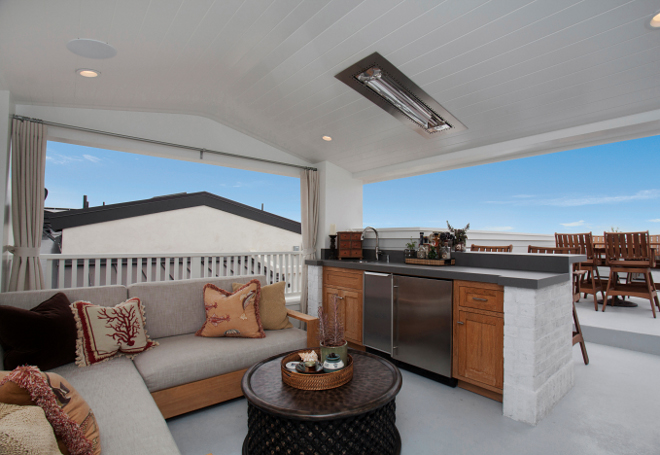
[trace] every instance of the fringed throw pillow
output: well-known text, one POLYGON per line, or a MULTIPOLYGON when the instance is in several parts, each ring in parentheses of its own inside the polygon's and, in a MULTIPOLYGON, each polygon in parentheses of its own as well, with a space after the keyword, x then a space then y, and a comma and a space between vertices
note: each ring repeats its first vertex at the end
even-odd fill
POLYGON ((113 307, 98 306, 86 301, 76 301, 71 306, 77 324, 78 334, 76 348, 76 364, 81 367, 104 361, 122 354, 126 355, 130 358, 159 344, 150 339, 146 333, 145 324, 146 319, 143 306, 138 298, 132 298, 113 307))
POLYGON ((57 438, 60 451, 64 454, 79 455, 99 455, 101 451, 99 431, 95 416, 87 403, 69 382, 56 373, 43 373, 37 367, 29 366, 21 366, 10 372, 4 371, 0 373, 0 402, 24 406, 36 405, 43 409, 47 419, 54 431, 57 438))
POLYGON ((206 320, 201 329, 196 332, 196 336, 211 337, 232 337, 261 338, 265 337, 259 314, 259 306, 261 289, 259 280, 253 280, 241 287, 236 292, 231 293, 219 288, 212 284, 206 284, 203 289, 206 314, 206 320))

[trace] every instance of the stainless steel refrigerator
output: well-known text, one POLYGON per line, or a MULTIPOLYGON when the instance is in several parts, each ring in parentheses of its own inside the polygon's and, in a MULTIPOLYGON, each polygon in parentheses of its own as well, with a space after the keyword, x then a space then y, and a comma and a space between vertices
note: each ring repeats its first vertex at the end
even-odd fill
POLYGON ((452 282, 447 280, 432 279, 407 276, 365 272, 364 281, 364 345, 391 354, 393 359, 451 378, 452 330, 452 282))

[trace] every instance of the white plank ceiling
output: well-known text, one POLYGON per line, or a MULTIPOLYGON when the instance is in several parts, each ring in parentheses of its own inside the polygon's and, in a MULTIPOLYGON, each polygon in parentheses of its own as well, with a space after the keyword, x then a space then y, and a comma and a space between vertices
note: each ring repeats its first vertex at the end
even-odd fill
POLYGON ((658 0, 408 0, 57 0, 7 0, 0 2, 0 89, 10 91, 16 104, 24 104, 193 114, 211 118, 313 163, 326 159, 356 174, 377 176, 378 169, 582 125, 660 109, 660 31, 645 26, 660 7, 658 0), (468 130, 451 135, 423 137, 333 77, 340 71, 377 50, 467 126, 468 130), (67 51, 65 44, 76 37, 106 41, 119 51, 114 58, 103 60, 84 59, 67 51), (101 70, 100 78, 84 79, 73 72, 82 66, 101 70), (323 135, 333 136, 333 142, 321 141, 323 135))

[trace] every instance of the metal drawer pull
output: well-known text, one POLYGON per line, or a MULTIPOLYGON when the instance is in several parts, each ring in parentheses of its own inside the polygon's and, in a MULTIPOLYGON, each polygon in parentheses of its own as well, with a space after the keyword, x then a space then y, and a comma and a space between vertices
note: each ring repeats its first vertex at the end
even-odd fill
POLYGON ((460 321, 458 321, 457 324, 464 325, 464 322, 460 321))
POLYGON ((474 297, 472 297, 473 300, 478 301, 484 302, 488 302, 488 299, 484 298, 474 297))

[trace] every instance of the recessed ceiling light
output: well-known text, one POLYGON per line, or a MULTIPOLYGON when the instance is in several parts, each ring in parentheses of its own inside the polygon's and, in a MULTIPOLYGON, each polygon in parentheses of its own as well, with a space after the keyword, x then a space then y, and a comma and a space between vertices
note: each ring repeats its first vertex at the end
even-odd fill
POLYGON ((660 13, 658 13, 652 18, 649 24, 651 27, 656 28, 660 28, 660 13))
POLYGON ((330 141, 333 139, 329 136, 323 136, 322 139, 326 141, 330 141))
POLYGON ((75 39, 70 41, 66 45, 67 49, 75 54, 86 58, 99 59, 105 59, 113 57, 117 54, 117 50, 107 43, 101 41, 90 39, 75 39))
POLYGON ((97 77, 101 74, 99 71, 91 69, 84 68, 76 69, 76 73, 84 77, 89 78, 93 78, 97 77))

